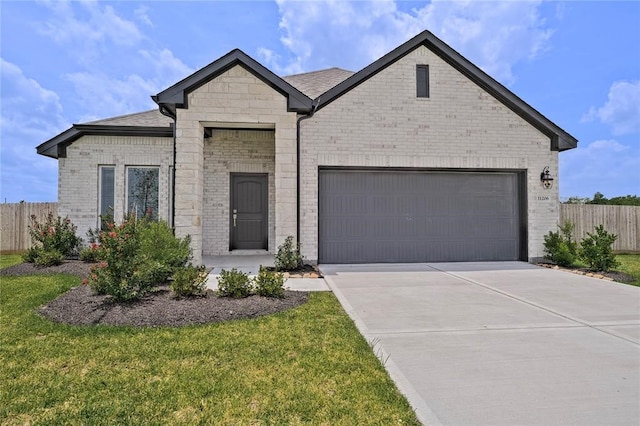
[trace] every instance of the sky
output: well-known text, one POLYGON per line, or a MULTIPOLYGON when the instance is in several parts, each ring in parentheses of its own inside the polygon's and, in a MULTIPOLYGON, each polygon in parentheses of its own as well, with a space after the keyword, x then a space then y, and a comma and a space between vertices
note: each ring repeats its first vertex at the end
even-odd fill
POLYGON ((57 200, 57 161, 37 154, 35 147, 77 123, 157 108, 150 97, 237 47, 279 75, 288 75, 336 66, 356 72, 426 28, 580 141, 577 149, 560 153, 560 168, 550 172, 558 178, 560 197, 591 197, 598 191, 609 197, 640 193, 640 1, 531 1, 492 2, 488 1, 234 1, 0 1, 0 202, 49 201, 57 200))

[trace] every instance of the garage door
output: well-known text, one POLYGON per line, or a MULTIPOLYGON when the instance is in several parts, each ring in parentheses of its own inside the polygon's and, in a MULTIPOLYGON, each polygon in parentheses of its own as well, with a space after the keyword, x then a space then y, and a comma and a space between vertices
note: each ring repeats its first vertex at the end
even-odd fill
POLYGON ((343 170, 328 169, 319 171, 319 263, 425 262, 454 261, 490 261, 519 260, 522 256, 521 240, 525 238, 521 235, 518 186, 519 174, 510 172, 429 172, 370 170, 343 170))

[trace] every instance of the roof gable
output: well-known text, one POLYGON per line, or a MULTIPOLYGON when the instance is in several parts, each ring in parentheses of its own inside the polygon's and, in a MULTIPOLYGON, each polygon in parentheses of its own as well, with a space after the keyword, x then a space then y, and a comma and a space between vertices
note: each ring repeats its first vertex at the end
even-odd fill
POLYGON ((288 98, 287 109, 291 112, 309 112, 312 107, 312 100, 293 86, 272 72, 239 49, 235 49, 227 54, 151 98, 161 107, 167 108, 175 116, 175 108, 188 108, 187 94, 207 83, 234 66, 239 65, 260 79, 275 90, 288 98))
POLYGON ((556 125, 504 86, 483 71, 430 32, 426 30, 369 65, 316 98, 318 104, 317 109, 321 109, 352 89, 356 87, 419 47, 424 46, 486 91, 544 134, 550 137, 552 150, 561 151, 577 147, 577 139, 556 125))

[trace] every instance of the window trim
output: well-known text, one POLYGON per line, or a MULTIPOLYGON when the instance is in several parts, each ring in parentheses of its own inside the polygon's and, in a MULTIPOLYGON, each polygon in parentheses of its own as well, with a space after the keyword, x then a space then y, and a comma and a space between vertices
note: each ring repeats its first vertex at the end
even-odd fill
POLYGON ((423 64, 417 64, 416 67, 416 98, 430 98, 430 86, 429 69, 429 65, 423 64), (424 74, 424 82, 421 82, 421 75, 422 71, 424 74))
POLYGON ((160 173, 161 169, 161 165, 125 165, 125 177, 124 200, 124 212, 125 216, 130 213, 129 208, 129 171, 132 169, 154 169, 158 171, 157 176, 158 174, 157 191, 158 191, 157 198, 157 202, 158 204, 155 210, 156 219, 160 219, 162 215, 161 215, 159 210, 160 206, 160 187, 161 189, 160 180, 161 175, 160 173))
POLYGON ((102 212, 103 196, 103 174, 105 169, 111 169, 113 172, 113 181, 112 185, 113 189, 112 196, 112 207, 111 205, 112 214, 115 214, 116 194, 116 165, 106 164, 104 165, 98 165, 98 198, 97 213, 96 222, 98 229, 102 228, 101 216, 108 212, 102 212))

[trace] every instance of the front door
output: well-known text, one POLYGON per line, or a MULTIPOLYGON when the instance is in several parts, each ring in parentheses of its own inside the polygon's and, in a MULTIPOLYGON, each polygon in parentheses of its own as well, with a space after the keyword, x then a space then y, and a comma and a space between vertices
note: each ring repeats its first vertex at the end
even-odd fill
POLYGON ((231 173, 230 236, 230 250, 242 249, 259 250, 268 250, 268 174, 261 174, 231 173))

